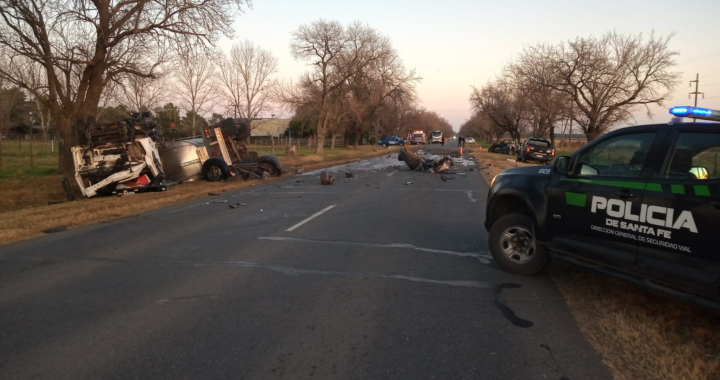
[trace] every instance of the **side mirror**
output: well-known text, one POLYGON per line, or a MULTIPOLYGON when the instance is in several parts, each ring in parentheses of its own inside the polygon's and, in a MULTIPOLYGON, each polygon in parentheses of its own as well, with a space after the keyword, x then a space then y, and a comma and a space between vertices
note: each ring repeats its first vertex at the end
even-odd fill
POLYGON ((570 160, 570 156, 559 156, 554 159, 553 164, 553 170, 558 173, 566 174, 567 173, 568 165, 570 160))

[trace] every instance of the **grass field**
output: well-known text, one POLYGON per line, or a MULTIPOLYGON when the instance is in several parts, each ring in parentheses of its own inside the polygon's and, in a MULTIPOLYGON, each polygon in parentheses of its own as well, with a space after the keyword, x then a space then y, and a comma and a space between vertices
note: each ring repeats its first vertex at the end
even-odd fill
POLYGON ((51 142, 32 142, 32 147, 30 141, 11 141, 3 140, 0 144, 2 144, 0 155, 0 181, 10 179, 18 179, 39 177, 57 174, 58 160, 57 145, 54 146, 54 153, 51 142))

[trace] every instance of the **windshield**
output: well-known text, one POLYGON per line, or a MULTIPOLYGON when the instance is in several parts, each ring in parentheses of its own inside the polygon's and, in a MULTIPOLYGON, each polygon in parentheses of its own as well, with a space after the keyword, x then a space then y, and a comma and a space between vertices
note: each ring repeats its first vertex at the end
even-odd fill
POLYGON ((415 137, 421 137, 424 135, 420 133, 416 133, 412 135, 415 137))
POLYGON ((431 134, 435 137, 438 137, 442 135, 442 132, 434 132, 431 134))

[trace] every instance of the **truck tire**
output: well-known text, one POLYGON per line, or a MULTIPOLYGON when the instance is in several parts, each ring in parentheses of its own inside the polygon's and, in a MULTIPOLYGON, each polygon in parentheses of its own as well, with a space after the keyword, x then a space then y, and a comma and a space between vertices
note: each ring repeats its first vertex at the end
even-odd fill
POLYGON ((266 172, 272 177, 277 177, 282 175, 282 166, 279 160, 275 156, 271 155, 262 155, 256 160, 256 164, 261 171, 258 175, 262 175, 262 171, 266 172))
POLYGON ((210 182, 215 182, 225 180, 227 180, 230 172, 229 167, 225 161, 219 158, 215 157, 207 160, 203 163, 202 170, 203 175, 206 180, 210 182))
POLYGON ((499 267, 505 271, 515 274, 533 274, 539 272, 548 262, 549 256, 545 247, 537 243, 534 232, 534 224, 528 216, 521 214, 509 214, 500 218, 493 223, 489 236, 489 245, 491 254, 499 267))
POLYGON ((388 147, 387 143, 383 143, 382 146, 387 148, 388 147))

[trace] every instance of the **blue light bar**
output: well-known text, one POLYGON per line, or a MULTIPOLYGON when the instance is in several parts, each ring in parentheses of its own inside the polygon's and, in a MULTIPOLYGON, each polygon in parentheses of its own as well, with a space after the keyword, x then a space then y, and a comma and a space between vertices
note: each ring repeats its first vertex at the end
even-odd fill
POLYGON ((669 110, 671 114, 677 117, 686 117, 711 120, 720 121, 720 111, 716 110, 695 107, 687 106, 682 106, 678 107, 674 107, 669 110))

